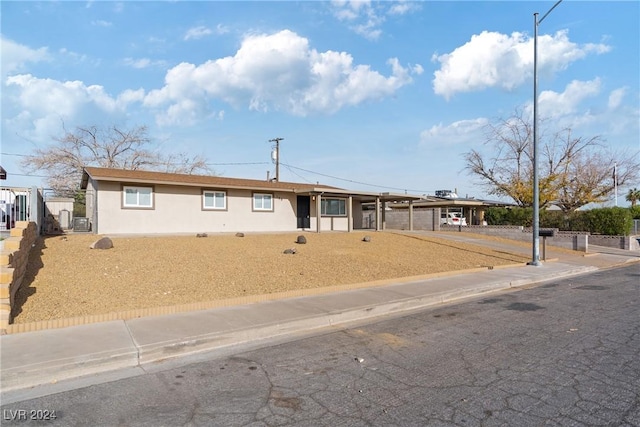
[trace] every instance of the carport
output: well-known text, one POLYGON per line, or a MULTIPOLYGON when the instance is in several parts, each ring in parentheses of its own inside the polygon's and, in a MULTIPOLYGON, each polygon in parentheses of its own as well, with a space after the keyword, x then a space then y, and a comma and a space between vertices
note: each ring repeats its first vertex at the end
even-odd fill
POLYGON ((398 202, 407 203, 409 207, 410 222, 412 223, 414 202, 423 198, 422 196, 403 194, 366 192, 362 192, 332 188, 322 188, 322 187, 297 192, 298 195, 303 195, 310 196, 312 202, 315 203, 315 210, 317 217, 315 231, 319 233, 324 230, 322 218, 334 218, 322 214, 322 200, 337 198, 345 200, 345 206, 347 222, 347 231, 350 232, 357 228, 364 228, 360 226, 354 227, 354 224, 361 224, 361 206, 364 204, 375 204, 375 217, 376 231, 380 231, 385 229, 385 211, 384 207, 387 202, 398 202), (353 209, 356 201, 360 209, 353 209), (357 221, 354 221, 354 215, 360 215, 357 221))

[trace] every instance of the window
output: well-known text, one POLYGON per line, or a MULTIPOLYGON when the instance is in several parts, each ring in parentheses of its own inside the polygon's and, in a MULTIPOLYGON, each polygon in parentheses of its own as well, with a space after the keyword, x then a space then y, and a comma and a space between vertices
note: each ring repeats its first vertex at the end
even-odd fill
POLYGON ((273 198, 272 194, 254 193, 253 196, 253 211, 273 211, 273 198))
POLYGON ((153 187, 143 187, 123 186, 123 207, 132 208, 153 208, 153 187))
POLYGON ((226 192, 222 191, 208 191, 204 190, 203 193, 203 209, 208 210, 226 210, 226 192))
POLYGON ((323 198, 321 201, 321 215, 326 216, 346 216, 346 203, 345 199, 339 199, 323 198))

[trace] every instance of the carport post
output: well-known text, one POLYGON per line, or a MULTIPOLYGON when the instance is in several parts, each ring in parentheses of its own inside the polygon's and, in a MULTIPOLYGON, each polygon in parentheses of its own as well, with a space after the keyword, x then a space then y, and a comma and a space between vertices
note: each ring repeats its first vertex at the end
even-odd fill
POLYGON ((319 233, 321 232, 321 195, 317 193, 316 198, 316 232, 319 233))
POLYGON ((414 218, 413 204, 413 200, 410 200, 409 203, 409 230, 412 231, 414 230, 414 226, 413 222, 414 218))
POLYGON ((381 205, 379 196, 376 196, 375 208, 376 208, 375 220, 376 224, 376 231, 380 231, 381 229, 381 220, 380 209, 381 205))
POLYGON ((353 202, 353 197, 350 195, 348 198, 347 215, 348 213, 348 232, 352 232, 353 228, 353 208, 352 210, 353 202))

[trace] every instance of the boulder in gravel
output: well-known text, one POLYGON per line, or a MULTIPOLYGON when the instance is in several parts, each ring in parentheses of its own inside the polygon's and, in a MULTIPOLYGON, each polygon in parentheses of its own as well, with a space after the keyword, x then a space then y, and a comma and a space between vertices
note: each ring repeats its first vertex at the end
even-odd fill
POLYGON ((245 236, 244 233, 240 232, 239 232, 234 235, 237 237, 243 237, 245 236))
POLYGON ((299 244, 306 244, 307 242, 306 237, 302 235, 299 235, 297 238, 296 243, 299 244))
POLYGON ((287 254, 295 254, 297 252, 295 248, 290 248, 292 249, 287 249, 282 253, 287 254))
POLYGON ((205 233, 199 233, 195 235, 197 236, 195 237, 200 238, 204 238, 209 236, 205 233))
POLYGON ((362 241, 365 242, 369 242, 371 241, 371 237, 367 235, 363 237, 362 241))
POLYGON ((113 244, 112 240, 108 237, 102 237, 90 245, 90 249, 109 249, 113 248, 113 244))

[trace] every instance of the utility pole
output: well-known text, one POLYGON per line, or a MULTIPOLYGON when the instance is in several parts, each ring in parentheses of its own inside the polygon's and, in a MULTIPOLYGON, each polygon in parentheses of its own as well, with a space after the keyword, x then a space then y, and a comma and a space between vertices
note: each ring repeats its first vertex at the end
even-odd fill
POLYGON ((275 181, 279 183, 279 145, 280 141, 284 139, 285 138, 275 138, 268 141, 271 142, 275 142, 275 151, 272 155, 272 158, 275 162, 276 167, 275 172, 275 181))

